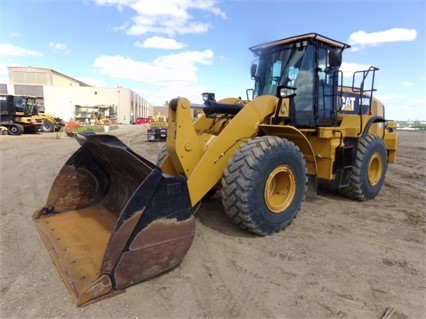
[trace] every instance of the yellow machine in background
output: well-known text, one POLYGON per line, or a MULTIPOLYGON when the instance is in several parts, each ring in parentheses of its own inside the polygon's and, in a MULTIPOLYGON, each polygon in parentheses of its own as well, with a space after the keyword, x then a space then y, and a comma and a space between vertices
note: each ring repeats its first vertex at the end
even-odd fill
POLYGON ((159 112, 155 112, 157 113, 155 115, 151 117, 150 126, 153 127, 167 127, 167 118, 159 112))
POLYGON ((92 111, 92 120, 94 124, 99 125, 108 125, 110 124, 110 120, 106 117, 104 113, 102 113, 94 111, 93 113, 92 111))
POLYGON ((36 98, 31 96, 5 94, 0 96, 0 125, 4 126, 8 128, 8 133, 12 135, 19 135, 23 133, 35 133, 40 132, 43 122, 38 113, 36 102, 36 98))
POLYGON ((180 262, 190 247, 195 233, 194 209, 206 198, 219 189, 225 212, 239 226, 258 235, 269 235, 280 231, 290 224, 300 209, 308 189, 314 191, 321 185, 334 188, 344 196, 361 201, 374 199, 382 189, 388 164, 396 161, 397 139, 394 122, 384 118, 384 106, 373 96, 375 67, 354 73, 352 86, 342 86, 343 75, 340 69, 342 53, 349 45, 312 33, 262 44, 249 48, 257 58, 251 69, 254 87, 247 99, 229 98, 216 101, 213 93, 204 94, 204 114, 194 121, 190 110, 191 104, 186 98, 174 98, 169 104, 167 142, 155 165, 131 150, 114 136, 84 133, 75 135, 81 147, 65 164, 54 181, 44 207, 36 211, 33 216, 39 232, 67 287, 80 306, 114 294, 131 285, 171 269, 180 262))
POLYGON ((39 115, 41 118, 43 122, 41 129, 42 132, 57 132, 61 130, 61 128, 65 126, 65 121, 60 118, 55 116, 51 114, 47 114, 39 111, 39 115))
POLYGON ((42 122, 41 129, 40 127, 41 132, 57 132, 61 130, 65 125, 65 121, 58 117, 52 114, 45 113, 44 100, 42 97, 37 97, 36 100, 36 105, 38 113, 38 116, 41 118, 42 122))
POLYGON ((147 130, 147 140, 150 142, 161 141, 165 141, 167 137, 167 120, 165 116, 161 115, 162 114, 158 112, 153 116, 152 116, 148 126, 150 126, 147 130))

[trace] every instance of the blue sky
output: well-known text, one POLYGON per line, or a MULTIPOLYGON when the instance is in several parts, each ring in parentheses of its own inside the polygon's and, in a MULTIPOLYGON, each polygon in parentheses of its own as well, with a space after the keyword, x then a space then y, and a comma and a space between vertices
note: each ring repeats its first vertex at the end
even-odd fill
POLYGON ((258 44, 305 33, 315 32, 353 46, 344 52, 342 69, 347 77, 344 82, 349 85, 353 72, 374 65, 380 69, 376 75, 376 96, 386 105, 386 118, 398 120, 426 120, 425 73, 426 47, 426 5, 424 0, 378 1, 351 1, 217 0, 1 0, 0 8, 0 83, 8 83, 7 66, 32 66, 52 69, 97 87, 114 87, 118 85, 129 88, 141 95, 154 105, 163 105, 165 101, 178 96, 185 96, 195 103, 201 103, 201 92, 215 92, 217 99, 233 96, 245 96, 245 91, 253 85, 249 71, 253 56, 248 48, 258 44))

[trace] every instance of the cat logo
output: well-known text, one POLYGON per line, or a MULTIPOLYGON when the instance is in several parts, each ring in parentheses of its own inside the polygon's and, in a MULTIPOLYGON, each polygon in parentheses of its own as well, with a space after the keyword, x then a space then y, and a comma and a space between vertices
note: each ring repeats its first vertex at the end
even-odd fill
POLYGON ((355 97, 351 97, 347 96, 348 97, 342 96, 343 110, 346 111, 353 111, 354 109, 354 107, 355 97))

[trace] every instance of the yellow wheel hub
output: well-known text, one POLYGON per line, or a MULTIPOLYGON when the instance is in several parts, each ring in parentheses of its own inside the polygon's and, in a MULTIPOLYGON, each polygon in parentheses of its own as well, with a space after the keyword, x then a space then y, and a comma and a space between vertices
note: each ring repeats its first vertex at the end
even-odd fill
POLYGON ((269 210, 273 213, 281 213, 289 207, 295 195, 296 191, 296 180, 295 175, 293 171, 289 166, 285 165, 280 165, 273 170, 268 177, 265 186, 264 192, 264 196, 265 202, 269 210))
POLYGON ((382 174, 383 166, 383 160, 379 153, 375 153, 371 158, 368 165, 368 182, 373 186, 377 184, 380 180, 382 174))

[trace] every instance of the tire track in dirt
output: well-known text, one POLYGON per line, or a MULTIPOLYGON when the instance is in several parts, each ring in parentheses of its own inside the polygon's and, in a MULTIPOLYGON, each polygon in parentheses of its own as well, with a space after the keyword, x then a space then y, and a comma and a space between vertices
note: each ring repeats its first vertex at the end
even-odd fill
MULTIPOLYGON (((217 305, 213 308, 209 309, 208 316, 215 317, 249 317, 254 308, 261 317, 268 317, 272 314, 261 306, 257 295, 256 286, 261 277, 257 272, 252 271, 245 264, 241 265, 237 260, 246 259, 246 253, 247 249, 242 246, 238 249, 228 249, 225 242, 237 240, 220 234, 213 230, 209 229, 202 225, 198 225, 198 228, 195 246, 202 247, 202 252, 200 266, 193 281, 195 284, 192 288, 192 296, 198 300, 197 304, 212 304, 217 305)), ((196 316, 201 316, 205 310, 203 307, 196 316)))

